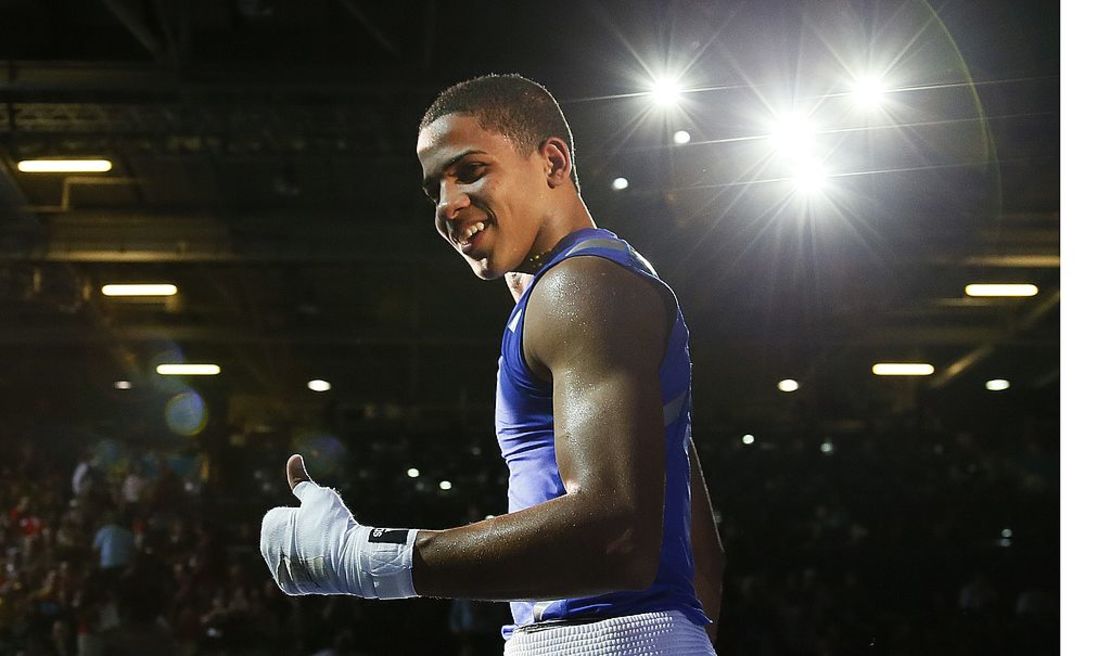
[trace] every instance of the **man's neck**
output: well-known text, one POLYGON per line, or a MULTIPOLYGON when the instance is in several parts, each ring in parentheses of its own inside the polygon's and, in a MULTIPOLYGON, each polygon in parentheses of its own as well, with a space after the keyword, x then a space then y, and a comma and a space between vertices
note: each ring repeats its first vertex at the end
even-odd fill
POLYGON ((517 271, 524 273, 535 273, 548 261, 558 245, 567 236, 580 230, 597 227, 585 204, 577 195, 574 202, 570 204, 566 213, 557 213, 550 216, 541 229, 533 249, 521 264, 517 271))

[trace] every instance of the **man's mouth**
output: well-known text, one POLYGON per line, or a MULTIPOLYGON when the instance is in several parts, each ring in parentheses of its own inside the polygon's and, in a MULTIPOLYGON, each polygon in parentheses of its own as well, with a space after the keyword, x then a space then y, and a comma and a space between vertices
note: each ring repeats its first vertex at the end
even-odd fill
POLYGON ((457 236, 456 240, 461 250, 464 254, 468 254, 475 249, 477 245, 481 240, 486 230, 492 226, 492 221, 486 220, 472 224, 457 236))

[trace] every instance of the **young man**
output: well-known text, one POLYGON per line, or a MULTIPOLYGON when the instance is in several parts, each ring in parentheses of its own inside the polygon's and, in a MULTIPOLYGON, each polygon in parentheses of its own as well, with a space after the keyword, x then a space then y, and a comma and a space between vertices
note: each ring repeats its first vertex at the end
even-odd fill
POLYGON ((420 595, 510 601, 516 625, 505 627, 506 654, 710 654, 720 602, 723 553, 690 431, 690 364, 687 329, 674 295, 642 257, 612 233, 597 229, 580 195, 573 163, 573 139, 557 102, 542 86, 516 75, 496 75, 466 81, 442 92, 420 123, 417 149, 438 232, 483 280, 505 277, 516 302, 503 335, 495 409, 498 441, 509 469, 509 514, 461 527, 438 531, 373 528, 357 524, 334 491, 312 483, 299 456, 291 457, 286 475, 302 507, 272 509, 263 520, 261 549, 279 586, 289 594, 353 594, 377 599, 420 595))

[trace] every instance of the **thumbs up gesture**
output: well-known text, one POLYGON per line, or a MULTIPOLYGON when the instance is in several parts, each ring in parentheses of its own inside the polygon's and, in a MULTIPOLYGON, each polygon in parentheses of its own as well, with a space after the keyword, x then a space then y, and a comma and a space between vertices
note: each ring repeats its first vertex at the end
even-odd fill
POLYGON ((317 485, 308 474, 303 458, 295 453, 286 463, 286 475, 290 489, 300 502, 299 507, 276 507, 266 512, 261 525, 260 551, 278 587, 287 595, 324 594, 344 594, 370 598, 399 598, 415 596, 411 581, 412 549, 416 530, 372 528, 358 524, 335 490, 317 485))

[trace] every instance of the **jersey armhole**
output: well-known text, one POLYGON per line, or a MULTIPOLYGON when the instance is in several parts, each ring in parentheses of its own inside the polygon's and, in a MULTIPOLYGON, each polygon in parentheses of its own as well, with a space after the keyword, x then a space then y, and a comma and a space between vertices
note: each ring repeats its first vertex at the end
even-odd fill
MULTIPOLYGON (((659 364, 661 368, 667 356, 668 349, 678 316, 678 304, 677 297, 667 284, 652 273, 632 263, 625 263, 601 254, 589 252, 570 253, 552 266, 539 272, 531 282, 526 292, 527 298, 521 308, 518 323, 521 362, 525 370, 537 381, 550 385, 550 377, 540 377, 528 362, 524 328, 526 321, 527 307, 531 299, 531 295, 543 275, 573 257, 594 257, 608 261, 621 268, 633 272, 650 284, 663 303, 666 315, 666 322, 663 344, 663 355, 659 364)), ((628 254, 637 262, 643 259, 638 253, 632 252, 628 254)))

